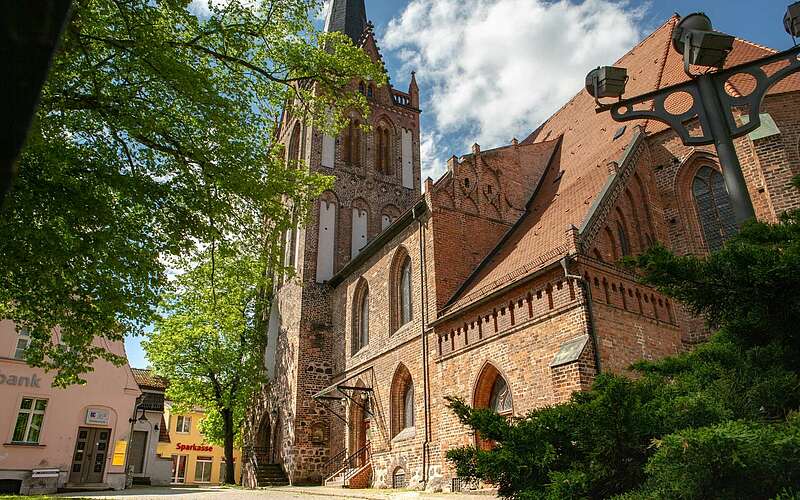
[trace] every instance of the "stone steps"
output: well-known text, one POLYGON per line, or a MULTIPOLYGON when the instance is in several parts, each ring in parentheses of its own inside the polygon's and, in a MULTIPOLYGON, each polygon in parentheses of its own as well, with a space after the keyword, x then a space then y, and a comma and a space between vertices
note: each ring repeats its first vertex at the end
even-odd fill
POLYGON ((281 465, 273 464, 266 464, 257 466, 255 475, 258 487, 288 486, 290 483, 281 465))

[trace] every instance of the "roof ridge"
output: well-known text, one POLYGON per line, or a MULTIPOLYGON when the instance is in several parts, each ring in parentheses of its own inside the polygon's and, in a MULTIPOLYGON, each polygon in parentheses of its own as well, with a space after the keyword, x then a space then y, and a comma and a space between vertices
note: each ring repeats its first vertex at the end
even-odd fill
MULTIPOLYGON (((648 41, 656 36, 664 28, 670 24, 674 24, 680 17, 677 13, 672 15, 669 19, 630 49, 613 64, 617 65, 624 59, 633 53, 648 41)), ((528 142, 533 136, 541 131, 545 126, 570 105, 587 90, 582 89, 561 107, 555 112, 537 128, 526 137, 521 143, 528 142)), ((666 57, 664 61, 664 66, 666 66, 666 57)))
POLYGON ((752 46, 769 52, 775 54, 780 52, 776 49, 756 43, 747 39, 736 37, 736 41, 737 40, 741 42, 752 46))

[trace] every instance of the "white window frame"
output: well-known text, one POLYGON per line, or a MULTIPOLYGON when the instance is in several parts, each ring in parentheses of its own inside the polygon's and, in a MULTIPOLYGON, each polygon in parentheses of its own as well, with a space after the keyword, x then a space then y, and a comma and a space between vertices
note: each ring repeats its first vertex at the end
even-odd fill
POLYGON ((191 420, 192 420, 191 416, 178 415, 176 418, 176 433, 185 434, 189 434, 191 431, 191 420))
MULTIPOLYGON (((195 462, 194 478, 194 482, 202 484, 208 484, 212 481, 213 457, 203 456, 198 456, 195 462), (200 472, 201 463, 203 464, 202 468, 202 472, 207 473, 208 480, 198 480, 198 472, 200 472)), ((202 474, 200 475, 205 476, 206 474, 202 474)))
POLYGON ((14 353, 13 358, 19 360, 25 360, 25 352, 30 345, 30 335, 27 329, 21 327, 17 332, 17 341, 15 345, 15 349, 14 353), (20 346, 20 342, 24 342, 24 346, 22 349, 20 346))
POLYGON ((180 455, 176 454, 172 456, 174 470, 172 471, 171 484, 186 484, 186 474, 188 467, 188 455, 180 455), (182 461, 183 463, 183 476, 180 476, 180 467, 182 461))
POLYGON ((19 408, 17 414, 17 418, 13 421, 12 438, 12 443, 35 444, 39 444, 42 433, 48 399, 31 397, 23 397, 20 402, 19 408), (22 439, 14 439, 17 423, 22 415, 26 415, 26 420, 25 429, 23 433, 22 439), (30 436, 33 425, 33 417, 40 414, 42 418, 39 425, 37 439, 31 441, 30 436), (23 408, 24 404, 26 400, 30 400, 31 404, 30 409, 23 408), (44 409, 37 409, 37 403, 44 402, 44 409))

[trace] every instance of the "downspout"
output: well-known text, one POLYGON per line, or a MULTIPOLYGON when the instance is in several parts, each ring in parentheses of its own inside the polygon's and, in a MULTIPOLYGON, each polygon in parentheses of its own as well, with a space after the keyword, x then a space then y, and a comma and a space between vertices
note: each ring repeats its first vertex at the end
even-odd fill
POLYGON ((585 292, 586 301, 584 305, 587 318, 587 328, 588 334, 592 342, 595 358, 597 376, 601 374, 601 362, 599 348, 594 322, 592 307, 593 298, 592 297, 591 283, 582 276, 570 274, 568 267, 571 256, 567 255, 561 259, 561 264, 564 271, 564 277, 568 279, 572 279, 576 280, 585 292))
POLYGON ((428 478, 428 450, 430 442, 430 414, 429 391, 428 340, 427 326, 428 320, 427 283, 427 264, 425 248, 425 229, 423 221, 417 217, 419 228, 420 280, 421 317, 422 356, 423 368, 423 394, 424 426, 425 438, 422 447, 422 482, 427 488, 428 478))

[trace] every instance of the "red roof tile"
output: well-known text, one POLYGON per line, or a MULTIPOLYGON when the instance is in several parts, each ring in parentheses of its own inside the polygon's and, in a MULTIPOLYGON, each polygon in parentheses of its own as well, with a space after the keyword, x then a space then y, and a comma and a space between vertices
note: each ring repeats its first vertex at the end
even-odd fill
MULTIPOLYGON (((594 99, 584 89, 522 143, 537 143, 563 135, 563 143, 539 190, 529 205, 527 213, 509 236, 502 241, 490 257, 474 272, 460 292, 455 295, 444 312, 449 313, 467 306, 490 291, 512 283, 557 260, 571 249, 566 232, 571 226, 580 227, 595 197, 599 195, 609 176, 607 162, 619 160, 634 135, 637 125, 643 125, 648 135, 662 131, 668 127, 658 121, 629 122, 624 133, 615 140, 613 135, 626 124, 616 123, 608 113, 596 113, 594 99)), ((689 80, 683 70, 682 57, 671 48, 671 33, 679 18, 674 16, 618 61, 615 65, 628 68, 629 78, 626 95, 635 96, 689 80)), ((727 63, 728 67, 769 55, 775 51, 738 39, 727 63)), ((800 74, 775 86, 769 93, 777 93, 800 89, 800 74)))
POLYGON ((131 368, 135 380, 141 389, 147 389, 165 391, 169 385, 167 380, 161 377, 154 375, 151 370, 131 368))

